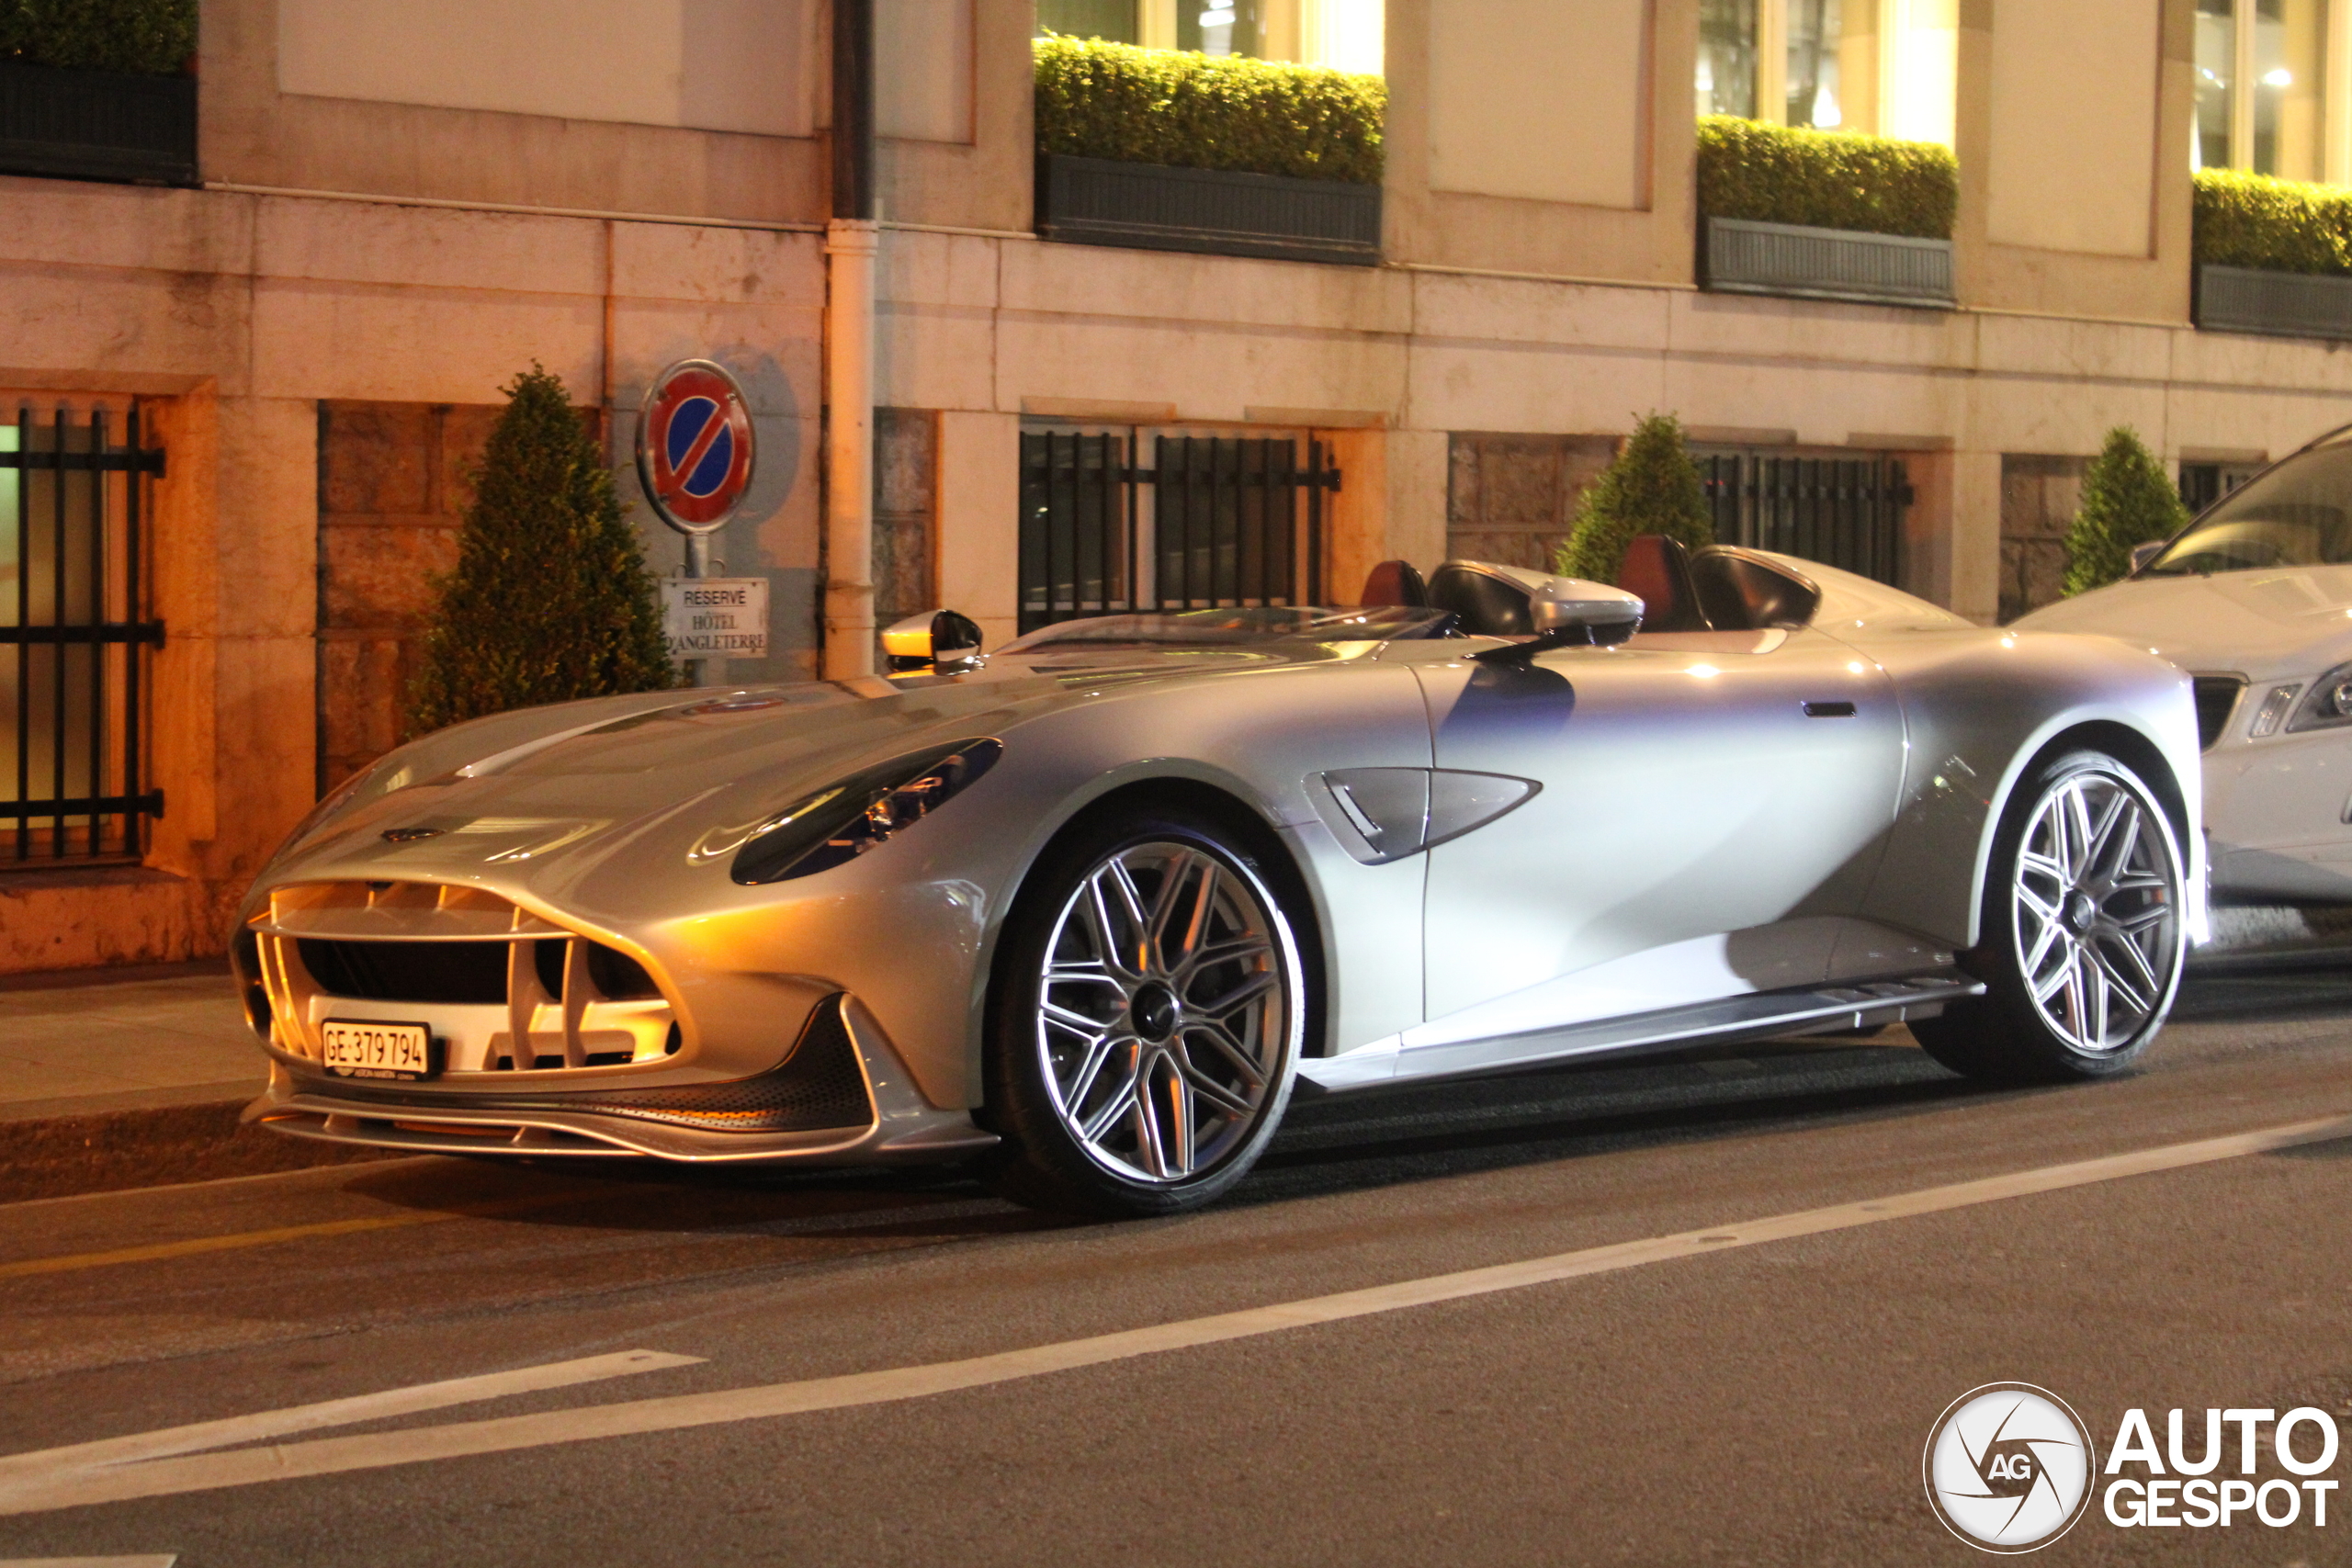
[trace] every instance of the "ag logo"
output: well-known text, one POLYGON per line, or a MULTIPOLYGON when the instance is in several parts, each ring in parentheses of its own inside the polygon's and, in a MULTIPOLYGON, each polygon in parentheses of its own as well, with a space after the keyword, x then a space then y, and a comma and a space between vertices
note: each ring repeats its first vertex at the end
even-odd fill
POLYGON ((1962 1540, 1989 1552, 2018 1553, 2035 1551, 2064 1535, 2084 1513, 2089 1501, 2096 1460, 2086 1430, 2070 1407, 2048 1391, 2024 1383, 1995 1383, 1972 1390, 1947 1408, 1930 1431, 1923 1459, 1926 1490, 1938 1518, 1962 1540))

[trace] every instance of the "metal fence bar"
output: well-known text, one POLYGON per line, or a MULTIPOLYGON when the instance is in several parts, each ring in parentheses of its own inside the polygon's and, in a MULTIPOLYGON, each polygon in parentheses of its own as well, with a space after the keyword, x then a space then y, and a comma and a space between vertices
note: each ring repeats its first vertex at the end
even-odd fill
POLYGON ((17 476, 14 516, 0 517, 17 577, 13 620, 0 624, 0 648, 10 648, 12 723, 3 734, 14 744, 12 793, 0 802, 0 823, 14 824, 8 841, 17 864, 141 853, 146 818, 162 810, 161 794, 142 788, 142 649, 161 641, 163 627, 146 618, 141 537, 142 479, 161 471, 161 454, 142 449, 135 408, 124 422, 124 445, 115 446, 110 418, 101 410, 81 419, 62 406, 45 420, 20 406, 15 452, 0 452, 0 469, 17 476), (33 495, 37 475, 51 487, 45 499, 33 495), (123 485, 119 523, 110 490, 123 485))

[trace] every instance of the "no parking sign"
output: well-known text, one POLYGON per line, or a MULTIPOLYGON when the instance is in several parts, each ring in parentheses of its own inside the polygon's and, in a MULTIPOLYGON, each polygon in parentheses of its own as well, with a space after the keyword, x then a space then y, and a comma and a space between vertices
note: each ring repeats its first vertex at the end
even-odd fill
POLYGON ((649 389, 639 424, 636 455, 641 483, 651 505, 666 524, 686 535, 708 535, 728 521, 748 488, 753 469, 753 430, 741 385, 721 367, 707 360, 686 360, 664 369, 649 389))

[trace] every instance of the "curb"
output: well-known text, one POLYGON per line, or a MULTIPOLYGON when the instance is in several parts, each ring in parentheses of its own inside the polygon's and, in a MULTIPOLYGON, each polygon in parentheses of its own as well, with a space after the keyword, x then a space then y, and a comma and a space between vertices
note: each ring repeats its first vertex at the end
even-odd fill
POLYGON ((237 1121, 247 1100, 242 1099, 0 1122, 0 1204, 399 1157, 413 1151, 370 1149, 294 1138, 237 1121))

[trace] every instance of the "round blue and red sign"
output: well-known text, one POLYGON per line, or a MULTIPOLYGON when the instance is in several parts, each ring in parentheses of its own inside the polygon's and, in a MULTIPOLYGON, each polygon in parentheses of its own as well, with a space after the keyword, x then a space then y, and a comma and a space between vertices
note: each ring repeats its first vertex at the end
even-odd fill
POLYGON ((638 430, 637 458, 641 483, 651 505, 665 523, 685 534, 707 534, 724 525, 749 488, 753 468, 753 427, 742 389, 730 374, 714 362, 689 359, 672 366, 654 379, 645 400, 638 430))

